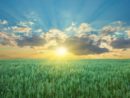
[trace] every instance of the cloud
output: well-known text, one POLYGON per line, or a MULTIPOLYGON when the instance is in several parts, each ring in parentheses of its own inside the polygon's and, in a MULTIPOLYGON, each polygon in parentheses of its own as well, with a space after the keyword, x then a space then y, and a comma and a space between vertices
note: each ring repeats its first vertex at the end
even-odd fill
POLYGON ((106 35, 111 35, 117 32, 121 32, 126 30, 128 28, 125 27, 123 22, 119 21, 115 22, 114 22, 108 25, 106 25, 100 30, 102 31, 100 31, 103 36, 106 35))
POLYGON ((71 51, 71 52, 76 54, 79 55, 94 54, 100 54, 105 52, 109 52, 110 51, 106 48, 102 48, 98 45, 101 43, 96 42, 92 39, 90 38, 92 37, 86 36, 84 37, 72 37, 66 40, 66 44, 68 48, 69 46, 69 48, 71 51))
POLYGON ((43 32, 43 29, 33 28, 30 26, 34 24, 27 21, 28 22, 23 21, 25 22, 20 21, 19 25, 14 26, 10 26, 3 30, 8 31, 6 32, 0 32, 0 44, 3 45, 9 45, 21 47, 27 46, 35 48, 41 47, 44 49, 52 49, 53 47, 57 47, 63 45, 64 45, 69 48, 70 51, 78 55, 99 54, 108 53, 113 51, 122 49, 126 49, 130 48, 130 27, 126 26, 124 26, 124 23, 120 21, 112 23, 103 27, 98 29, 94 29, 90 24, 86 23, 82 23, 79 25, 74 24, 76 23, 72 23, 72 25, 68 27, 63 30, 58 29, 54 28, 47 31, 48 32, 43 32))
POLYGON ((0 44, 3 45, 16 46, 16 45, 15 41, 13 37, 11 37, 4 32, 0 32, 0 44))
POLYGON ((31 26, 35 23, 31 21, 20 21, 18 24, 18 26, 29 27, 27 26, 31 26))
POLYGON ((65 32, 62 31, 57 29, 53 29, 49 30, 47 33, 46 32, 44 36, 45 36, 46 41, 50 41, 55 40, 56 42, 63 43, 66 39, 68 37, 65 33, 65 32))
POLYGON ((128 36, 129 39, 130 37, 130 30, 127 30, 126 32, 128 36))
POLYGON ((87 34, 87 33, 92 31, 93 29, 90 24, 86 23, 81 23, 77 28, 76 24, 72 23, 71 26, 70 26, 64 30, 66 31, 64 32, 68 32, 70 35, 74 36, 72 35, 76 36, 74 35, 78 36, 81 36, 87 34))
POLYGON ((110 24, 103 27, 100 31, 101 32, 99 36, 101 41, 101 42, 100 46, 102 47, 106 47, 108 49, 112 51, 115 49, 119 49, 130 48, 129 45, 129 38, 128 40, 129 36, 129 28, 130 30, 129 26, 125 26, 124 24, 126 23, 119 21, 115 22, 114 22, 110 24))
POLYGON ((42 29, 38 29, 34 31, 40 33, 44 31, 42 29))
POLYGON ((28 46, 33 47, 37 46, 41 46, 45 44, 45 42, 46 42, 44 38, 40 36, 36 36, 34 35, 30 37, 28 36, 24 36, 20 39, 16 39, 17 45, 21 47, 28 46))
POLYGON ((124 22, 122 21, 114 21, 116 22, 112 22, 111 25, 116 26, 122 26, 127 23, 124 22))
POLYGON ((30 32, 32 29, 29 27, 19 27, 15 26, 13 27, 12 28, 13 32, 30 32))
POLYGON ((113 48, 122 49, 130 48, 130 39, 115 39, 117 40, 113 40, 111 43, 111 45, 113 48))
POLYGON ((81 25, 79 27, 77 32, 80 33, 84 33, 92 31, 92 26, 91 28, 90 24, 85 23, 81 23, 81 25))
POLYGON ((8 24, 8 21, 6 20, 0 20, 0 24, 3 25, 8 24))

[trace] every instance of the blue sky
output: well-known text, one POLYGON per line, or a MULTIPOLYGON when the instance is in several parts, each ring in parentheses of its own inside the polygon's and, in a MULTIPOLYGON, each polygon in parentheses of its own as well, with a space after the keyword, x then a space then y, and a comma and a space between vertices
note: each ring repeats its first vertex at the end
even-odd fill
POLYGON ((5 19, 9 21, 10 23, 10 25, 14 25, 19 21, 36 20, 37 18, 37 25, 34 26, 36 27, 40 27, 44 29, 45 30, 47 30, 51 28, 57 28, 62 29, 68 26, 73 22, 75 22, 77 25, 83 22, 86 22, 91 24, 95 26, 95 27, 99 27, 105 24, 110 23, 114 21, 123 21, 127 23, 128 24, 130 24, 130 17, 129 8, 130 0, 0 0, 0 19, 5 19))

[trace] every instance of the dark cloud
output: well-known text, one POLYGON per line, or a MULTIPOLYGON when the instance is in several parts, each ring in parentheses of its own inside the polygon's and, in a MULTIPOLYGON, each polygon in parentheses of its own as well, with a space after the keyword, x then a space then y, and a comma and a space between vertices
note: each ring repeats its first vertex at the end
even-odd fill
POLYGON ((111 44, 112 47, 115 48, 119 49, 126 48, 130 48, 130 39, 126 39, 120 38, 122 39, 117 39, 112 41, 111 44))
POLYGON ((45 44, 45 39, 39 36, 35 36, 29 37, 30 36, 25 36, 21 39, 17 39, 16 41, 18 46, 22 47, 25 46, 31 46, 29 47, 37 46, 41 46, 45 44))
POLYGON ((88 38, 90 37, 79 37, 81 38, 77 37, 73 37, 69 38, 66 42, 67 47, 69 47, 70 51, 71 51, 76 54, 80 55, 91 54, 100 54, 105 52, 109 52, 110 51, 106 48, 101 48, 99 47, 99 43, 94 41, 95 40, 88 38))

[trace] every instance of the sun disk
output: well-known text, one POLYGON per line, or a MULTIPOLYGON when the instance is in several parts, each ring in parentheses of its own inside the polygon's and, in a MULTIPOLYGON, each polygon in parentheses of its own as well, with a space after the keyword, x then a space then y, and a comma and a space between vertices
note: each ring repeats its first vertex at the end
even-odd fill
POLYGON ((64 47, 60 47, 56 49, 56 54, 59 56, 65 56, 66 55, 68 51, 67 52, 67 48, 64 47))

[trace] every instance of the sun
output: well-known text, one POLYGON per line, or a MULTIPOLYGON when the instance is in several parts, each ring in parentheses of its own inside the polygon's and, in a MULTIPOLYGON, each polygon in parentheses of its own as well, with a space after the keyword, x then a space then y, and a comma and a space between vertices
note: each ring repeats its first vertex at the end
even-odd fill
POLYGON ((57 53, 55 54, 59 56, 63 56, 67 55, 68 51, 67 48, 63 47, 58 47, 55 52, 57 53))

